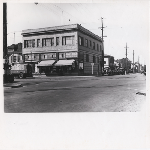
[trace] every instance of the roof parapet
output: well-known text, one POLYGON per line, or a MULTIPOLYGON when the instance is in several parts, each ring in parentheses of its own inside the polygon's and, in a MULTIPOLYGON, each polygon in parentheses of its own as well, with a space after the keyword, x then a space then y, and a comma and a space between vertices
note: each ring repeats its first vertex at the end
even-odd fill
POLYGON ((102 41, 102 38, 97 35, 93 33, 87 29, 78 24, 73 24, 69 25, 57 26, 52 27, 40 28, 36 29, 32 29, 22 30, 22 34, 23 36, 26 35, 33 35, 39 33, 50 33, 55 32, 68 31, 73 30, 75 29, 91 36, 97 39, 98 40, 102 41))

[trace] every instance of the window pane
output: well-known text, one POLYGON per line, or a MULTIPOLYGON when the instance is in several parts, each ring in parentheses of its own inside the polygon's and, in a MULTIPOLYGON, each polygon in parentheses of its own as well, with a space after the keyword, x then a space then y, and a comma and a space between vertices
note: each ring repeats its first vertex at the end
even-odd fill
POLYGON ((79 45, 81 45, 81 37, 79 37, 79 45))
POLYGON ((65 37, 62 37, 62 45, 65 45, 65 37))
POLYGON ((56 37, 56 45, 59 45, 59 37, 56 37))
POLYGON ((41 46, 40 45, 40 39, 37 39, 37 47, 41 46))
POLYGON ((66 45, 69 45, 73 44, 72 37, 66 37, 66 45))
POLYGON ((35 47, 35 40, 32 40, 32 47, 35 47))
POLYGON ((55 45, 54 44, 54 38, 52 38, 51 41, 51 46, 55 45))

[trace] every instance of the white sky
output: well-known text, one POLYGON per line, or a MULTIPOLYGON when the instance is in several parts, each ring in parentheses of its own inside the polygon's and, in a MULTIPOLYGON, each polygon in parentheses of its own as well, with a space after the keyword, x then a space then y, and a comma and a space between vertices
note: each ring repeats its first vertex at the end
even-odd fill
POLYGON ((14 43, 22 42, 21 31, 27 29, 32 29, 48 27, 55 26, 71 24, 77 23, 88 29, 97 35, 101 36, 101 30, 97 28, 101 27, 101 17, 103 17, 104 27, 107 26, 104 30, 104 36, 108 36, 104 38, 104 47, 105 53, 113 56, 117 59, 125 58, 125 54, 126 52, 125 47, 127 42, 128 48, 128 57, 132 62, 133 58, 133 49, 135 53, 135 61, 137 61, 139 55, 140 63, 146 63, 146 58, 148 50, 148 45, 149 39, 148 34, 149 22, 148 13, 149 5, 148 1, 120 1, 114 0, 112 1, 99 1, 99 3, 74 3, 57 3, 43 3, 40 1, 37 6, 33 3, 12 3, 8 2, 7 7, 7 13, 8 11, 7 17, 8 27, 7 31, 8 35, 8 46, 14 43), (15 33, 15 41, 14 38, 14 31, 15 33))

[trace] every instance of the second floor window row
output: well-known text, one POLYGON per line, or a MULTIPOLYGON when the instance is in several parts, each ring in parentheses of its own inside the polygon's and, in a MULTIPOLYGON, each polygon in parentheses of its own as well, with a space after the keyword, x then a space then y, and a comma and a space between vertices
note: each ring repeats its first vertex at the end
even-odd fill
POLYGON ((83 46, 91 48, 94 50, 101 51, 102 50, 101 45, 100 43, 100 47, 98 43, 97 45, 96 43, 91 41, 90 39, 88 42, 88 39, 85 39, 85 45, 84 42, 84 38, 79 36, 79 37, 78 41, 80 46, 83 46))
MULTIPOLYGON (((36 45, 37 47, 41 47, 42 44, 42 47, 49 46, 54 46, 54 38, 43 38, 42 40, 38 39, 37 40, 37 44, 36 45)), ((62 39, 62 45, 74 45, 74 36, 63 36, 62 39)), ((33 40, 24 40, 24 48, 33 47, 35 47, 35 39, 33 40)), ((56 41, 56 46, 60 45, 60 42, 59 37, 56 37, 55 43, 56 41)))

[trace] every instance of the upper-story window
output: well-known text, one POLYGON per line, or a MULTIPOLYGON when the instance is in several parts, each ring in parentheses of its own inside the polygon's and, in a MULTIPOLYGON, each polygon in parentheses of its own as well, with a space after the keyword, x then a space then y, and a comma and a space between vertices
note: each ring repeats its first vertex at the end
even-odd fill
POLYGON ((95 42, 93 42, 93 49, 95 49, 95 42))
POLYGON ((16 62, 16 56, 13 56, 13 62, 16 62))
POLYGON ((100 53, 102 51, 101 44, 100 46, 100 53))
POLYGON ((97 43, 97 51, 99 51, 99 45, 97 43))
POLYGON ((90 39, 90 47, 92 47, 92 43, 90 39))
POLYGON ((24 40, 24 48, 33 47, 35 47, 35 39, 31 39, 33 40, 24 40))
POLYGON ((84 45, 84 41, 83 37, 80 37, 79 35, 79 45, 85 46, 84 45))
POLYGON ((40 45, 40 39, 37 39, 37 47, 41 46, 40 45))
POLYGON ((99 57, 97 57, 97 63, 99 63, 99 57))
POLYGON ((56 46, 59 45, 59 37, 56 37, 56 46))
POLYGON ((42 46, 53 46, 54 44, 54 38, 46 38, 42 39, 42 46))
POLYGON ((86 62, 89 62, 89 56, 90 55, 86 54, 86 62))
POLYGON ((93 58, 93 63, 96 63, 96 60, 94 55, 93 58))
POLYGON ((85 46, 88 47, 88 41, 89 40, 85 39, 85 46))
POLYGON ((73 45, 74 43, 74 36, 66 36, 62 37, 62 45, 73 45))

